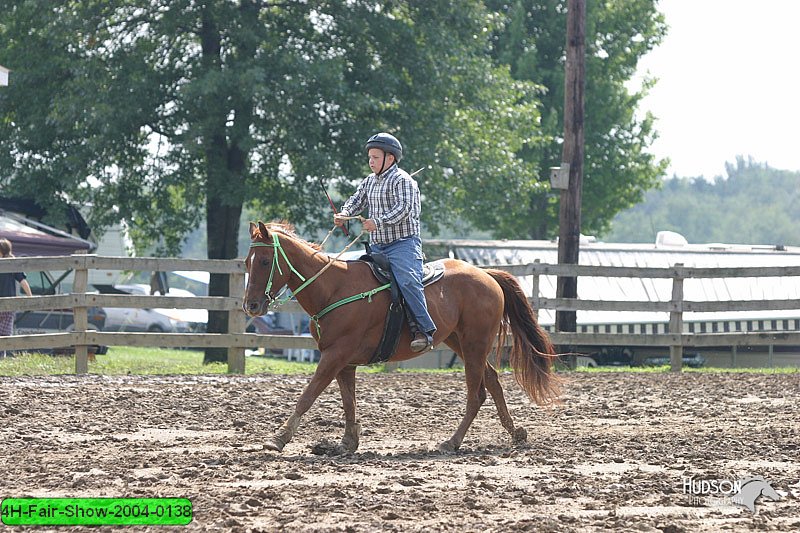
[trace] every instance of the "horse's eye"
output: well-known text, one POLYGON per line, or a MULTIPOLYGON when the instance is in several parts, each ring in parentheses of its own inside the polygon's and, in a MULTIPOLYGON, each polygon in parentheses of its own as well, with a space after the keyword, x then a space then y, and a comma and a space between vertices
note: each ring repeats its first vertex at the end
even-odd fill
POLYGON ((269 263, 266 259, 262 259, 261 262, 262 266, 268 266, 269 264, 269 263))

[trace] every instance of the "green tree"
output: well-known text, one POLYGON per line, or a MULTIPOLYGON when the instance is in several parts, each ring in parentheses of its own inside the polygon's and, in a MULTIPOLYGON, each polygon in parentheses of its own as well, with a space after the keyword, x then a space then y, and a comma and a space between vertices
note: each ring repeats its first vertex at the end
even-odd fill
MULTIPOLYGON (((468 214, 483 213, 482 222, 500 220, 526 189, 533 176, 515 155, 538 141, 535 87, 529 82, 511 80, 507 68, 493 66, 486 53, 497 23, 479 0, 423 0, 404 2, 361 0, 305 1, 77 0, 60 2, 0 0, 4 21, 0 29, 0 62, 14 70, 14 83, 0 94, 0 154, 5 172, 0 178, 3 189, 47 203, 63 198, 94 205, 89 221, 97 228, 125 218, 139 248, 156 242, 158 253, 177 253, 183 237, 205 220, 209 259, 229 259, 239 255, 237 243, 242 206, 252 202, 266 219, 283 216, 299 224, 331 225, 317 186, 318 176, 335 179, 344 195, 364 173, 363 141, 376 130, 392 130, 408 147, 407 168, 428 167, 418 178, 425 195, 425 221, 432 230, 468 214)), ((226 295, 227 277, 212 274, 209 294, 226 295)), ((224 314, 212 312, 209 319, 210 332, 225 331, 224 314)), ((222 359, 221 351, 208 351, 205 359, 222 359)))
MULTIPOLYGON (((624 84, 634 76, 639 59, 662 40, 666 31, 663 15, 656 11, 656 0, 615 0, 603 2, 587 2, 586 26, 585 155, 582 201, 582 231, 587 234, 605 232, 616 213, 641 201, 646 191, 658 185, 668 162, 656 160, 647 150, 656 137, 652 115, 637 119, 636 108, 653 80, 646 82, 642 91, 630 93, 624 84)), ((506 22, 494 35, 492 53, 496 62, 510 66, 512 76, 518 80, 533 80, 545 88, 540 95, 541 124, 529 121, 531 131, 542 129, 535 139, 547 142, 526 143, 518 153, 523 162, 524 174, 530 177, 520 198, 528 198, 527 203, 521 202, 510 212, 496 232, 501 237, 551 238, 558 234, 558 196, 550 191, 548 167, 560 165, 563 122, 566 0, 487 0, 486 4, 506 22)))
POLYGON ((674 177, 665 181, 661 189, 648 192, 644 202, 618 214, 613 222, 612 229, 605 237, 608 241, 627 242, 654 242, 658 231, 666 230, 675 231, 685 236, 690 243, 707 243, 718 242, 740 244, 791 245, 800 246, 800 233, 796 230, 800 223, 800 212, 796 207, 800 201, 800 173, 774 169, 748 158, 739 156, 735 163, 726 164, 727 177, 717 176, 712 182, 702 177, 674 177))

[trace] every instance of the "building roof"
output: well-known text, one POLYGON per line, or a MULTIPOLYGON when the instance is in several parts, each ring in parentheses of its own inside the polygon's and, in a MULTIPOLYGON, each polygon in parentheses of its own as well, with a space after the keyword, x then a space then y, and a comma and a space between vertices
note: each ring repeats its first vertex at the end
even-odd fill
MULTIPOLYGON (((800 247, 727 244, 689 244, 680 239, 663 239, 657 244, 604 243, 588 240, 580 244, 579 265, 668 268, 680 263, 687 267, 710 267, 800 266, 800 247)), ((467 261, 478 266, 530 264, 537 260, 545 264, 558 264, 558 244, 550 241, 512 240, 498 241, 454 240, 445 241, 425 240, 426 247, 444 249, 449 256, 467 261)), ((705 278, 684 280, 684 300, 689 301, 707 301, 800 299, 800 277, 764 277, 760 278, 705 278)), ((591 277, 581 277, 578 281, 578 298, 583 300, 638 301, 667 301, 671 299, 672 281, 668 279, 591 277)), ((794 320, 785 327, 796 328, 800 310, 783 311, 757 311, 714 313, 684 313, 684 322, 706 323, 701 328, 715 331, 738 327, 747 330, 770 329, 772 321, 794 320), (767 326, 747 322, 769 321, 767 326)), ((598 326, 625 324, 639 324, 638 329, 625 328, 625 332, 647 332, 654 324, 667 325, 669 313, 577 311, 576 317, 580 330, 591 330, 598 326)), ((539 276, 540 297, 556 298, 556 276, 539 276)), ((555 323, 555 311, 541 309, 539 319, 544 326, 555 323)), ((532 276, 519 276, 519 280, 528 297, 532 296, 532 276)), ((687 331, 694 331, 695 325, 687 324, 687 331)), ((662 332, 661 326, 652 332, 662 332)), ((783 329, 779 323, 774 329, 783 329)))

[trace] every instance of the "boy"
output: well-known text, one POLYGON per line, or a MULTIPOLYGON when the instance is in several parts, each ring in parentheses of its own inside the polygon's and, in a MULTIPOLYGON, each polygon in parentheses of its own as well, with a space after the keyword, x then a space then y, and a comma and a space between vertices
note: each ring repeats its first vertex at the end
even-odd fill
POLYGON ((373 172, 362 181, 354 195, 347 200, 339 213, 334 215, 334 223, 338 226, 343 226, 346 217, 355 216, 368 207, 370 218, 364 222, 363 228, 371 234, 371 249, 386 255, 409 310, 414 317, 418 331, 412 327, 413 338, 409 348, 416 353, 431 349, 436 328, 428 312, 422 284, 423 257, 420 235, 420 216, 421 206, 419 189, 416 181, 397 165, 403 155, 402 145, 395 137, 387 133, 378 133, 369 138, 365 147, 368 155, 370 168, 373 172))

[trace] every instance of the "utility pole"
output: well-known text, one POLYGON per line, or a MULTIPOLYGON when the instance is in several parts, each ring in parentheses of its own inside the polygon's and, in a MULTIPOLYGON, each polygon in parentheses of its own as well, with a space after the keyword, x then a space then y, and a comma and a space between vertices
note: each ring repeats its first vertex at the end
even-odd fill
MULTIPOLYGON (((564 136, 562 156, 562 167, 569 165, 569 177, 568 188, 561 191, 559 216, 558 264, 578 264, 581 226, 581 200, 584 153, 584 101, 585 79, 585 25, 586 7, 585 0, 567 0, 567 27, 565 81, 564 136)), ((558 276, 557 281, 557 298, 577 298, 577 277, 558 276)), ((556 331, 576 332, 576 311, 556 311, 556 331)), ((573 369, 576 365, 576 356, 568 356, 567 364, 573 369)))

